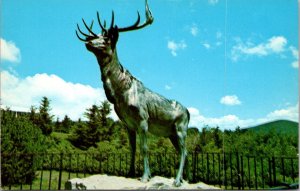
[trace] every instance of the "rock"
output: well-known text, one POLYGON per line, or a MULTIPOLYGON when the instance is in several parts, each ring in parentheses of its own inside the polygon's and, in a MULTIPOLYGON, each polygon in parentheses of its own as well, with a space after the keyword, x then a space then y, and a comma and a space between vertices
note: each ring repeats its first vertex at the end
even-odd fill
POLYGON ((151 178, 149 182, 143 183, 137 179, 121 177, 104 175, 94 175, 89 177, 80 179, 81 178, 76 178, 68 180, 65 184, 65 190, 84 190, 105 189, 109 190, 113 189, 118 190, 128 190, 153 189, 157 190, 162 189, 214 189, 221 189, 216 187, 215 187, 199 182, 200 183, 190 184, 185 181, 182 184, 182 186, 178 187, 173 186, 174 178, 166 178, 158 176, 151 178))

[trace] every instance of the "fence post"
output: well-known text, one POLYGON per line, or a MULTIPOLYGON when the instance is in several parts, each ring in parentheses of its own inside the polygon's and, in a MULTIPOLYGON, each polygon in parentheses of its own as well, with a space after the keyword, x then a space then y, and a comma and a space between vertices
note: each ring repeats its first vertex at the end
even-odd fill
POLYGON ((226 161, 226 155, 224 151, 223 156, 223 165, 224 177, 224 181, 225 189, 227 189, 227 173, 226 172, 227 168, 226 164, 227 166, 226 161))
POLYGON ((49 182, 48 187, 49 191, 51 188, 51 184, 52 174, 53 164, 53 160, 54 154, 52 153, 51 155, 50 168, 49 182))
POLYGON ((206 180, 208 184, 209 182, 209 173, 210 175, 209 166, 209 153, 207 153, 207 180, 206 180))
POLYGON ((293 164, 293 158, 291 158, 291 162, 292 174, 292 178, 293 182, 295 182, 294 169, 294 164, 293 166, 294 162, 293 164))
POLYGON ((263 163, 264 165, 263 161, 263 157, 261 157, 261 176, 262 182, 263 186, 262 184, 264 190, 265 183, 264 176, 264 167, 263 163))
POLYGON ((280 174, 283 174, 283 182, 287 181, 285 179, 285 172, 284 163, 284 159, 282 156, 281 161, 281 167, 282 173, 280 174))
POLYGON ((84 166, 84 177, 86 177, 87 169, 87 153, 85 153, 84 157, 85 155, 84 166))
MULTIPOLYGON (((43 174, 43 166, 45 158, 45 153, 44 155, 43 153, 44 156, 42 156, 42 160, 41 169, 40 184, 40 190, 42 190, 43 174)), ((9 188, 9 190, 10 190, 10 189, 9 188)))
POLYGON ((60 153, 60 160, 59 173, 58 186, 58 190, 61 190, 61 183, 62 175, 63 161, 63 153, 60 153))
POLYGON ((273 186, 272 175, 272 169, 271 160, 272 159, 268 158, 268 163, 269 169, 268 167, 269 173, 268 171, 269 175, 269 186, 273 186))
POLYGON ((258 189, 257 175, 257 169, 256 158, 254 155, 254 169, 255 173, 254 171, 255 175, 255 188, 258 189))
POLYGON ((276 170, 275 157, 272 157, 273 169, 273 173, 274 183, 273 183, 275 187, 276 185, 276 170))
POLYGON ((213 159, 212 158, 213 165, 213 169, 212 176, 213 180, 212 180, 214 184, 215 187, 216 178, 215 177, 215 161, 214 163, 215 157, 214 158, 215 154, 216 153, 212 153, 213 159))
POLYGON ((195 158, 196 154, 194 153, 197 151, 194 151, 192 155, 192 161, 193 165, 192 163, 193 167, 193 182, 196 182, 195 172, 196 168, 196 159, 195 158))
MULTIPOLYGON (((35 154, 31 153, 30 155, 31 157, 30 161, 32 161, 32 165, 35 165, 36 163, 34 160, 36 159, 33 157, 37 157, 33 155, 35 154)), ((32 187, 33 181, 31 181, 30 186, 30 188, 28 189, 32 190, 32 187)))
POLYGON ((238 152, 236 152, 237 167, 238 182, 238 190, 242 189, 241 188, 241 184, 240 175, 241 177, 240 171, 239 156, 238 152))
POLYGON ((230 159, 229 158, 230 162, 230 166, 229 164, 230 168, 230 178, 231 188, 233 191, 233 183, 234 185, 233 180, 233 174, 232 161, 232 153, 229 153, 230 159))
POLYGON ((242 190, 244 190, 244 166, 243 157, 241 154, 240 158, 241 164, 241 168, 240 172, 242 180, 241 179, 242 183, 242 190))
POLYGON ((220 153, 218 153, 218 181, 220 188, 222 184, 221 179, 221 160, 220 153))
POLYGON ((69 157, 69 167, 68 178, 69 180, 71 176, 72 162, 72 155, 70 152, 69 157))

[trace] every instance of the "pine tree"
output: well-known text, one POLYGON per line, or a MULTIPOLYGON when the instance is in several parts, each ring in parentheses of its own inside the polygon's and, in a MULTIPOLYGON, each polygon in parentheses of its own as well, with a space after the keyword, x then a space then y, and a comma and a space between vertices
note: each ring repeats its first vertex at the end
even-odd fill
POLYGON ((69 138, 69 141, 75 146, 83 150, 87 150, 91 146, 89 139, 90 138, 89 131, 90 131, 89 128, 86 123, 81 121, 81 119, 79 119, 77 123, 76 121, 75 129, 74 131, 69 138))
POLYGON ((61 123, 61 132, 65 133, 69 133, 70 130, 73 123, 72 120, 67 116, 69 115, 65 115, 65 116, 61 123))
POLYGON ((100 133, 99 128, 101 125, 101 118, 99 108, 96 106, 98 105, 92 105, 92 107, 87 109, 86 113, 85 111, 85 116, 87 117, 88 121, 87 120, 88 132, 89 136, 88 141, 91 146, 96 146, 96 143, 100 141, 100 133))
POLYGON ((54 131, 59 132, 61 132, 61 123, 59 119, 59 117, 57 117, 54 127, 54 131))
POLYGON ((45 150, 47 146, 45 144, 45 138, 42 134, 41 130, 35 126, 29 118, 30 116, 17 116, 13 113, 7 110, 2 113, 1 118, 1 179, 2 185, 27 184, 31 184, 34 179, 36 175, 36 171, 41 163, 38 162, 39 159, 33 160, 31 153, 37 152, 41 152, 45 150))
POLYGON ((217 148, 222 148, 222 143, 221 132, 218 126, 217 128, 213 129, 213 137, 215 144, 217 148))
POLYGON ((38 124, 38 119, 37 108, 35 106, 31 106, 30 108, 29 119, 32 123, 37 124, 38 124))
POLYGON ((51 134, 53 130, 52 123, 53 116, 51 115, 50 114, 51 109, 50 106, 50 101, 47 97, 43 97, 40 104, 39 110, 38 125, 41 129, 44 135, 49 135, 51 134))
POLYGON ((113 133, 114 127, 113 129, 114 121, 110 118, 108 116, 111 112, 110 103, 107 101, 103 101, 100 106, 99 108, 99 112, 100 116, 101 124, 99 127, 100 135, 100 140, 103 141, 109 141, 112 139, 113 133))
POLYGON ((88 121, 84 122, 83 123, 80 119, 76 124, 75 130, 72 134, 69 139, 73 145, 81 149, 86 150, 90 147, 92 146, 97 147, 97 142, 101 141, 100 140, 100 136, 99 127, 101 126, 101 122, 99 109, 96 105, 92 105, 92 107, 87 109, 85 113, 84 114, 88 121))
POLYGON ((101 120, 102 126, 106 126, 107 125, 107 121, 108 115, 109 115, 111 111, 110 104, 109 102, 105 100, 105 101, 102 102, 99 108, 99 111, 101 116, 101 120))

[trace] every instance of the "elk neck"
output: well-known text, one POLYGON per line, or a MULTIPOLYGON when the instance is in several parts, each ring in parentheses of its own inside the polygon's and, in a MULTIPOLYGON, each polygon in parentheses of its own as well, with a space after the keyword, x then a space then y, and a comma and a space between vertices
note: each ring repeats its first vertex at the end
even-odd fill
POLYGON ((127 90, 131 87, 132 82, 135 78, 130 74, 128 70, 124 69, 120 62, 118 58, 116 48, 113 53, 109 56, 104 58, 97 57, 98 62, 101 70, 101 79, 103 83, 104 89, 108 100, 113 103, 116 103, 117 99, 127 90))

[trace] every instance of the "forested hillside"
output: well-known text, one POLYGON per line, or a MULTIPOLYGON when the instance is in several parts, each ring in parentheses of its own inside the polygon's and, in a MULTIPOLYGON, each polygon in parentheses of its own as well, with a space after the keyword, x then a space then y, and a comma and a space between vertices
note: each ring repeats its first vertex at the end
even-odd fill
POLYGON ((275 131, 275 132, 289 135, 298 135, 298 133, 299 127, 297 122, 290 121, 286 120, 276 120, 278 121, 274 121, 266 123, 252 127, 244 129, 244 130, 249 131, 257 132, 258 133, 262 133, 266 132, 275 131))

